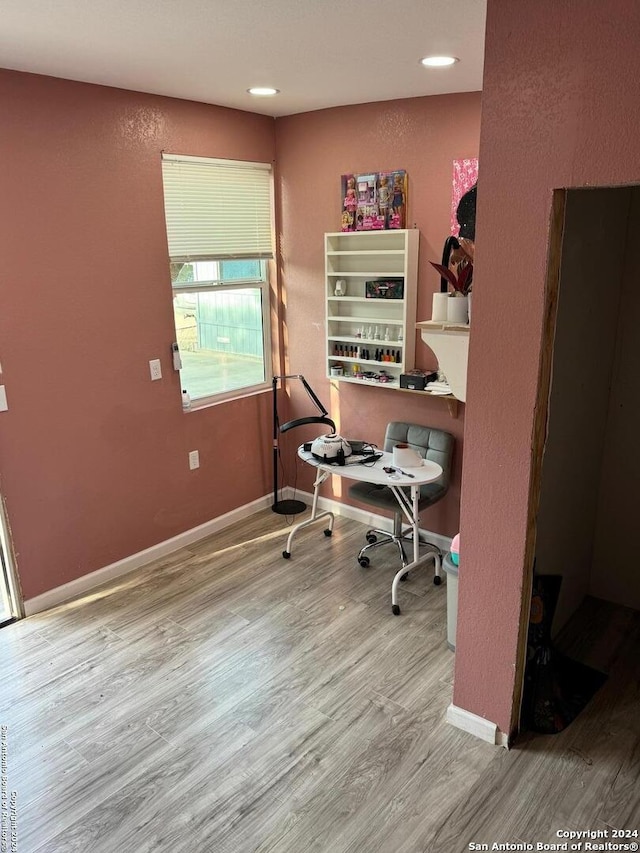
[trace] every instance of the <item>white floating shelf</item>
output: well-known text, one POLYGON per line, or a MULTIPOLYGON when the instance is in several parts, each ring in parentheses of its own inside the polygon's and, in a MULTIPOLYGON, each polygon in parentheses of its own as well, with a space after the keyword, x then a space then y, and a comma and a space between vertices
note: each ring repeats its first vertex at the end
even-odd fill
POLYGON ((416 328, 421 332, 422 339, 433 351, 455 397, 463 403, 466 399, 467 367, 468 363, 469 325, 464 325, 431 321, 423 321, 416 324, 416 328))

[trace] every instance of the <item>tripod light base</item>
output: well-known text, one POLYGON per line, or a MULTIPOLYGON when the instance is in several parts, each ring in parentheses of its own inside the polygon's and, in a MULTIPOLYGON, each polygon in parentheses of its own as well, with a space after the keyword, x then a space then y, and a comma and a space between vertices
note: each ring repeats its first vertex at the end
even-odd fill
POLYGON ((283 515, 293 515, 301 513, 305 510, 307 505, 301 501, 293 499, 289 499, 285 500, 281 500, 274 503, 271 508, 273 512, 283 515))

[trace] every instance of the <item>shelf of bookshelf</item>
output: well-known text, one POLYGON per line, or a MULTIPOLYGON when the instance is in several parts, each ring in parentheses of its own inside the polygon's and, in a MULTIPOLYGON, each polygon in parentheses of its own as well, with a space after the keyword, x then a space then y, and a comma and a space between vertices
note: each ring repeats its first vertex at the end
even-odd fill
MULTIPOLYGON (((379 300, 372 300, 371 298, 363 297, 337 296, 328 296, 328 302, 345 303, 357 303, 370 304, 373 302, 379 300)), ((405 300, 395 299, 392 301, 396 304, 402 305, 405 300)))
POLYGON ((398 382, 393 382, 381 383, 346 375, 348 376, 330 376, 331 382, 343 382, 371 387, 382 388, 388 390, 393 390, 408 394, 419 395, 432 401, 445 403, 451 417, 456 418, 459 410, 459 401, 455 396, 451 395, 433 394, 426 390, 405 389, 400 387, 398 382))

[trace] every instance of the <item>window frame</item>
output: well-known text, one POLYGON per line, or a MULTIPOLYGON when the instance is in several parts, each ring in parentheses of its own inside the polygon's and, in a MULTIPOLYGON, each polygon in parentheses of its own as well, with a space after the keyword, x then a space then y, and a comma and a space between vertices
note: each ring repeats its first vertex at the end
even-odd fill
MULTIPOLYGON (((260 266, 260 278, 232 279, 212 279, 201 281, 171 283, 173 305, 176 296, 187 293, 230 292, 241 290, 259 290, 262 310, 262 359, 264 370, 264 381, 224 391, 191 398, 191 410, 197 409, 263 392, 271 388, 273 375, 271 318, 272 314, 272 290, 270 278, 274 273, 275 231, 274 173, 272 163, 244 161, 175 154, 162 152, 163 183, 165 204, 165 224, 168 245, 170 243, 167 210, 167 186, 165 180, 165 162, 193 164, 200 163, 206 168, 218 166, 222 168, 255 170, 258 181, 258 173, 268 173, 270 241, 271 253, 266 253, 265 238, 268 233, 266 229, 264 178, 258 183, 262 188, 260 197, 263 201, 262 207, 256 207, 258 219, 249 221, 245 235, 253 235, 252 228, 259 220, 262 224, 259 241, 261 250, 253 255, 250 248, 239 254, 230 249, 221 248, 206 256, 200 254, 172 256, 170 247, 168 254, 169 270, 174 263, 191 264, 202 262, 215 262, 220 265, 230 261, 257 261, 260 266)), ((223 235, 227 233, 222 225, 222 231, 195 229, 194 234, 223 235)), ((194 197, 188 194, 179 196, 188 207, 194 197)), ((176 222, 176 205, 172 202, 171 209, 172 224, 176 222)), ((211 227, 212 223, 208 217, 201 220, 194 220, 211 227)), ((223 187, 229 185, 221 170, 220 175, 223 187)), ((235 245, 232 238, 239 232, 232 229, 230 245, 235 245)), ((205 190, 218 198, 217 190, 210 191, 205 184, 205 190)), ((177 341, 178 333, 174 315, 174 325, 177 341)), ((215 203, 209 210, 220 210, 215 203)), ((180 370, 180 389, 184 388, 180 370)), ((217 271, 220 275, 223 267, 219 266, 217 271)), ((177 193, 186 192, 183 186, 177 193)), ((246 183, 242 179, 242 186, 247 187, 246 183)), ((249 243, 254 242, 248 237, 249 243)))
MULTIPOLYGON (((187 292, 197 293, 204 292, 228 292, 236 290, 259 289, 261 293, 262 321, 263 359, 265 377, 263 382, 199 397, 191 397, 190 411, 263 392, 271 389, 273 373, 271 354, 271 290, 269 278, 269 262, 261 258, 260 265, 264 276, 260 280, 251 278, 224 282, 224 280, 211 280, 203 282, 186 282, 179 285, 172 284, 172 301, 175 296, 187 292)), ((181 388, 182 392, 182 374, 180 370, 181 388)))

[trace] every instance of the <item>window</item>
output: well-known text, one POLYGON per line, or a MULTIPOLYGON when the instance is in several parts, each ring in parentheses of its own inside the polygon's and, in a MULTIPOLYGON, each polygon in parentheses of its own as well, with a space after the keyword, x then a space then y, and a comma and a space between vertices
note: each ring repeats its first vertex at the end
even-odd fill
POLYGON ((181 386, 196 404, 233 397, 237 394, 269 386, 271 375, 270 359, 268 259, 272 257, 272 178, 270 165, 163 154, 163 181, 176 332, 182 362, 181 386))

